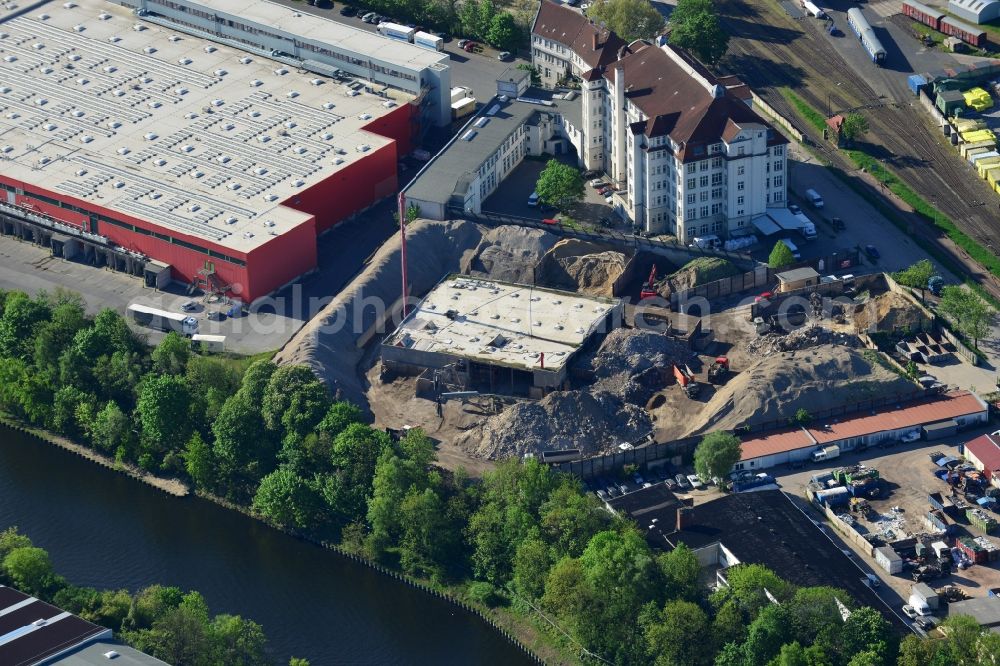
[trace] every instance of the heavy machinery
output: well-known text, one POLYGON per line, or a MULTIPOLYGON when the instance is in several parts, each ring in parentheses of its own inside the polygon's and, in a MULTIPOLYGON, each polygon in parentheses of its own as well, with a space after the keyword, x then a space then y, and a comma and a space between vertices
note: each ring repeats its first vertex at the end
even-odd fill
POLYGON ((700 385, 695 378, 691 370, 686 364, 682 366, 674 364, 673 369, 674 375, 677 380, 678 384, 689 398, 696 398, 700 391, 700 385))
POLYGON ((709 368, 707 376, 709 383, 718 384, 723 382, 730 369, 730 366, 728 358, 723 356, 718 356, 709 368))
POLYGON ((640 300, 657 297, 659 295, 655 288, 655 280, 657 272, 657 266, 654 264, 647 280, 643 285, 640 292, 640 300))

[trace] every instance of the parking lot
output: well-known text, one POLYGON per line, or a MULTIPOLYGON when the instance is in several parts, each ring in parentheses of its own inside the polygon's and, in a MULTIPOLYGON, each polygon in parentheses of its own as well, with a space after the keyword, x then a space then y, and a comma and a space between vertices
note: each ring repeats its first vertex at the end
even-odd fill
MULTIPOLYGON (((800 499, 802 505, 806 507, 805 489, 813 475, 860 463, 879 470, 883 489, 881 498, 867 500, 875 513, 874 520, 867 520, 854 513, 863 530, 882 536, 893 534, 897 539, 928 532, 922 518, 930 508, 927 497, 929 493, 938 492, 947 495, 949 486, 931 474, 936 467, 928 455, 933 452, 959 457, 958 445, 981 434, 996 429, 994 425, 933 442, 921 441, 888 449, 874 448, 841 456, 823 465, 807 465, 806 469, 798 470, 781 469, 769 470, 786 492, 800 499)), ((855 544, 828 527, 827 533, 839 540, 850 550, 863 568, 879 576, 883 583, 879 596, 893 595, 892 607, 897 610, 908 600, 913 582, 907 569, 901 574, 891 575, 882 569, 855 544)), ((1000 586, 1000 566, 996 563, 974 565, 965 570, 955 569, 951 574, 927 582, 933 589, 955 584, 973 597, 986 596, 988 589, 1000 586)), ((983 536, 977 528, 965 524, 957 526, 962 535, 983 536)), ((815 507, 809 506, 815 518, 825 518, 815 507)))

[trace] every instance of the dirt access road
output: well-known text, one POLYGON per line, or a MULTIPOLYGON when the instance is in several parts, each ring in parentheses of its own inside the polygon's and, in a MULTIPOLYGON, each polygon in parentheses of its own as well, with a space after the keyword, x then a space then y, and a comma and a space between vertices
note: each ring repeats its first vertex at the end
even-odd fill
MULTIPOLYGON (((831 43, 832 39, 857 41, 849 31, 843 38, 831 38, 823 31, 823 23, 810 19, 793 20, 775 0, 727 0, 719 5, 724 25, 732 36, 729 52, 720 68, 739 76, 781 114, 795 120, 799 116, 778 90, 787 86, 816 110, 837 112, 862 111, 870 124, 867 148, 928 201, 955 220, 968 234, 990 248, 1000 228, 996 194, 968 168, 915 103, 905 85, 908 66, 906 59, 894 69, 880 69, 870 62, 855 63, 862 71, 856 70, 831 43)), ((910 221, 913 231, 939 243, 943 249, 995 294, 1000 296, 1000 284, 922 219, 914 215, 906 216, 907 208, 892 201, 910 221)), ((824 158, 849 174, 856 171, 845 155, 823 141, 821 132, 801 121, 796 123, 824 158)), ((907 44, 894 44, 900 49, 913 47, 907 44)))

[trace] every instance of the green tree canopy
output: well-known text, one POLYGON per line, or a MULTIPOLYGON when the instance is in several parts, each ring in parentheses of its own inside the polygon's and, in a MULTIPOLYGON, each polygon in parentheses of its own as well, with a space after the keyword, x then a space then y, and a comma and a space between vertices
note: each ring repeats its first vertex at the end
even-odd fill
POLYGON ((573 167, 553 159, 548 161, 537 182, 535 190, 543 204, 551 205, 564 212, 575 203, 582 201, 585 190, 585 184, 581 173, 573 167))
POLYGON ((868 133, 869 129, 869 125, 865 116, 859 113, 850 113, 845 116, 840 130, 842 138, 849 143, 858 140, 868 133))
POLYGON ((151 375, 142 383, 137 408, 137 412, 142 428, 142 444, 145 451, 152 453, 162 453, 181 450, 191 434, 191 426, 189 417, 190 401, 190 394, 183 378, 170 375, 151 375))
POLYGON ((922 298, 928 285, 928 281, 936 274, 936 270, 929 259, 923 259, 905 269, 891 275, 898 283, 911 288, 920 289, 922 298))
POLYGON ((733 434, 719 431, 710 433, 703 437, 696 448, 694 458, 695 468, 698 474, 707 481, 713 478, 725 480, 735 464, 739 461, 742 451, 740 440, 733 434))
POLYGON ((790 248, 783 242, 779 239, 775 244, 769 256, 768 262, 768 266, 773 269, 778 269, 790 265, 796 261, 790 248))
POLYGON ((503 50, 512 50, 516 48, 520 37, 520 31, 513 16, 509 13, 505 11, 500 11, 491 18, 488 30, 487 29, 486 40, 490 45, 503 50))
POLYGON ((191 352, 190 343, 186 338, 175 332, 171 331, 165 336, 152 352, 153 370, 161 374, 180 375, 185 373, 191 352))
POLYGON ((663 17, 652 4, 649 0, 599 0, 587 10, 588 15, 596 21, 602 22, 611 30, 627 42, 631 42, 638 39, 651 39, 658 35, 663 29, 665 24, 663 17))
POLYGON ((940 302, 939 310, 955 323, 956 327, 967 337, 973 339, 974 346, 978 347, 978 341, 988 334, 995 312, 988 303, 972 290, 961 286, 950 285, 943 288, 940 302))
POLYGON ((675 600, 667 602, 661 610, 657 612, 654 604, 644 612, 641 620, 647 644, 654 663, 658 666, 698 666, 706 663, 703 645, 708 643, 710 623, 706 614, 697 604, 687 601, 675 600))
POLYGON ((22 546, 12 550, 2 559, 2 568, 14 586, 25 592, 35 595, 42 595, 51 584, 54 574, 53 568, 48 553, 43 549, 31 546, 22 546))
POLYGON ((729 36, 722 27, 714 7, 710 0, 680 0, 670 17, 670 43, 692 52, 699 60, 709 65, 716 65, 725 54, 728 48, 729 36))

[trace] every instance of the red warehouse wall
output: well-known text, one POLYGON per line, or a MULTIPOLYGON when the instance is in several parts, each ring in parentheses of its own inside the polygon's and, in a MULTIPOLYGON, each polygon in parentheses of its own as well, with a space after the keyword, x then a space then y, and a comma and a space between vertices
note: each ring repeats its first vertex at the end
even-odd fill
POLYGON ((401 156, 409 153, 413 148, 414 138, 418 132, 419 107, 408 103, 400 106, 392 112, 380 117, 363 127, 363 129, 387 138, 394 139, 397 143, 397 154, 401 156))
POLYGON ((396 192, 398 187, 397 176, 397 155, 395 143, 390 143, 367 154, 355 153, 354 162, 304 191, 283 202, 286 206, 314 215, 316 219, 316 232, 321 233, 354 214, 366 208, 375 202, 396 192))
POLYGON ((272 239, 267 243, 250 252, 247 261, 247 272, 249 281, 245 287, 246 294, 241 297, 249 301, 262 297, 317 267, 317 237, 315 220, 312 219, 272 239))

